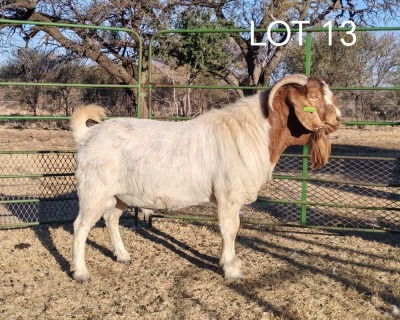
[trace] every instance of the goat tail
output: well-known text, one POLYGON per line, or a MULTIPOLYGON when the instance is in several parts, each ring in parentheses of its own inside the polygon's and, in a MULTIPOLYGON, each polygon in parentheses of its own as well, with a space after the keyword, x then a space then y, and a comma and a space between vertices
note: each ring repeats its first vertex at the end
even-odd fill
POLYGON ((319 169, 325 165, 328 161, 331 153, 331 141, 329 136, 324 129, 320 129, 313 132, 311 135, 309 142, 311 164, 313 168, 319 169))
POLYGON ((73 112, 70 123, 70 126, 72 130, 75 141, 77 144, 81 144, 83 142, 84 138, 90 129, 90 126, 86 125, 88 120, 92 120, 98 123, 102 122, 102 120, 106 115, 104 108, 97 105, 89 105, 82 107, 78 108, 73 112))

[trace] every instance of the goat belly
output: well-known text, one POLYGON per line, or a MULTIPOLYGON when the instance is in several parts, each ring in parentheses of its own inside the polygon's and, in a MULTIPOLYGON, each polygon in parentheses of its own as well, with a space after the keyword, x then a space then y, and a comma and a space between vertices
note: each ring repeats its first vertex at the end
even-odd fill
POLYGON ((186 207, 200 205, 209 203, 209 199, 205 197, 202 199, 197 198, 197 199, 192 198, 192 199, 181 197, 177 198, 173 198, 168 196, 156 196, 151 199, 147 197, 140 198, 136 196, 129 194, 118 194, 117 197, 122 201, 128 205, 142 208, 153 209, 160 209, 175 210, 186 207))

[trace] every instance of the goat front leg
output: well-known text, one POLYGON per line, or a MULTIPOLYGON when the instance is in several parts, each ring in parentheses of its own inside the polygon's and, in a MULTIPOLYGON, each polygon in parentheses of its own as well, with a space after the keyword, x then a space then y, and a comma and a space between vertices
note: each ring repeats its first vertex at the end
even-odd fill
POLYGON ((239 279, 244 277, 241 271, 241 263, 240 259, 236 257, 235 252, 235 241, 237 233, 239 228, 240 222, 239 214, 241 206, 240 204, 218 203, 218 219, 221 233, 222 237, 222 250, 220 262, 220 265, 223 269, 225 278, 230 279, 239 279))

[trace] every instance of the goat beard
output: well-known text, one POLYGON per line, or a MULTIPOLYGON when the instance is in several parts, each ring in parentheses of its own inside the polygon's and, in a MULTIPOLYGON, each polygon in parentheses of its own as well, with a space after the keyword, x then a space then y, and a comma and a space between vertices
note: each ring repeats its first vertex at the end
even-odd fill
POLYGON ((331 142, 329 136, 324 129, 320 129, 313 132, 311 135, 308 143, 309 147, 311 163, 312 168, 319 169, 321 168, 328 162, 331 151, 331 142))

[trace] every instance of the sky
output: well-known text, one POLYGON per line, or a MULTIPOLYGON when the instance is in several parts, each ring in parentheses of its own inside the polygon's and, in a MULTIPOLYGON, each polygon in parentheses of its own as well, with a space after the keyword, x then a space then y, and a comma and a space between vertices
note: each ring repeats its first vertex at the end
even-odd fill
MULTIPOLYGON (((16 34, 10 37, 5 36, 0 32, 0 65, 4 65, 9 59, 13 57, 17 48, 25 47, 25 42, 21 38, 21 37, 16 34)), ((392 20, 384 22, 382 18, 377 20, 381 23, 374 25, 376 26, 387 26, 400 27, 400 5, 397 13, 398 19, 396 20, 392 20)), ((40 43, 44 44, 43 43, 43 39, 44 39, 43 35, 39 35, 34 39, 30 41, 30 46, 36 46, 40 43)), ((400 38, 400 31, 396 31, 399 35, 400 38)), ((359 7, 365 6, 360 4, 359 7)), ((383 12, 382 15, 383 17, 383 12)))

